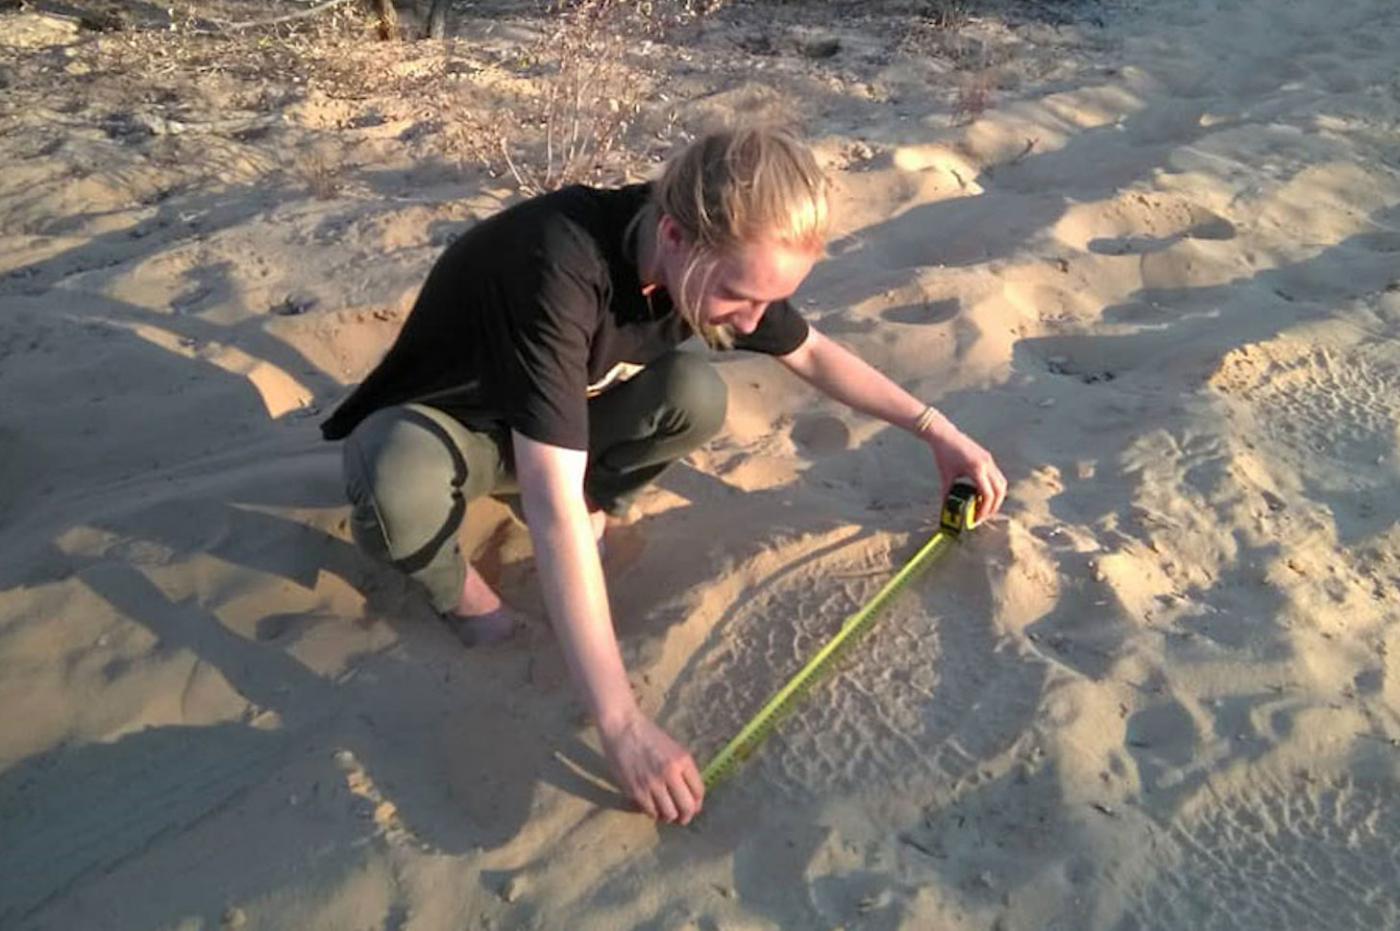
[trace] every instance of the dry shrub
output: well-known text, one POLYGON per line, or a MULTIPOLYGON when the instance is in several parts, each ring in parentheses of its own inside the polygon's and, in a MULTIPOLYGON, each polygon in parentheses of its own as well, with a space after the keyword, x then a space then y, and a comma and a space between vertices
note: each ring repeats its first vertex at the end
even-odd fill
POLYGON ((976 121, 992 105, 992 91, 995 81, 995 73, 990 68, 963 74, 959 84, 958 94, 953 104, 951 115, 951 119, 954 124, 964 124, 976 121))
POLYGON ((899 50, 902 54, 917 56, 944 55, 955 58, 959 40, 959 34, 968 24, 970 17, 968 9, 963 0, 931 0, 911 17, 908 28, 899 43, 899 50))
POLYGON ((950 121, 955 125, 971 123, 994 104, 994 92, 1000 78, 1000 66, 1009 60, 1010 49, 976 33, 985 32, 973 18, 969 0, 927 0, 899 44, 901 53, 917 57, 939 58, 951 65, 957 84, 956 96, 951 103, 950 121))
POLYGON ((557 11, 557 18, 544 38, 526 57, 540 73, 541 91, 505 109, 487 128, 488 146, 523 191, 527 195, 553 190, 570 184, 592 182, 625 175, 629 158, 625 150, 627 138, 655 83, 655 75, 628 53, 640 40, 659 37, 664 23, 651 4, 624 0, 580 0, 557 11))
POLYGON ((921 14, 921 19, 935 29, 949 31, 959 30, 967 25, 970 15, 967 4, 962 0, 929 0, 927 7, 921 14))
POLYGON ((302 179, 313 196, 319 199, 329 199, 337 195, 343 188, 343 166, 338 160, 322 151, 313 148, 301 153, 293 164, 293 172, 302 179))

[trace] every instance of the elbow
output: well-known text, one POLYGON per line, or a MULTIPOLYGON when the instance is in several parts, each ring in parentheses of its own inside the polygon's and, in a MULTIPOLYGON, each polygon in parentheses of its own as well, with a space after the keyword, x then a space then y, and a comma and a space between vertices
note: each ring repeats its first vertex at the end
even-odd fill
POLYGON ((549 534, 566 525, 575 512, 586 515, 587 507, 581 484, 576 488, 548 481, 532 480, 528 475, 520 475, 520 488, 522 509, 532 537, 541 534, 549 534))
POLYGON ((572 493, 544 483, 531 482, 521 477, 520 486, 522 506, 532 527, 539 521, 547 521, 556 520, 567 514, 573 506, 584 507, 582 490, 572 493))

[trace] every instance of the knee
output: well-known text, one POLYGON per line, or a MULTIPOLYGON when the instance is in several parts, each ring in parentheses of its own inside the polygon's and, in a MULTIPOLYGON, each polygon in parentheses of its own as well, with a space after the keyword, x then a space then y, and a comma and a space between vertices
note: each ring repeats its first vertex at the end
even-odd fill
POLYGON ((432 537, 460 504, 459 490, 466 476, 466 464, 448 439, 435 433, 432 421, 405 408, 387 408, 370 415, 343 441, 342 462, 347 494, 352 507, 351 530, 359 546, 397 560, 421 546, 424 539, 432 537))
POLYGON ((696 353, 676 351, 665 358, 662 373, 667 404, 681 415, 688 431, 705 440, 719 432, 724 423, 727 411, 727 386, 711 364, 696 353))

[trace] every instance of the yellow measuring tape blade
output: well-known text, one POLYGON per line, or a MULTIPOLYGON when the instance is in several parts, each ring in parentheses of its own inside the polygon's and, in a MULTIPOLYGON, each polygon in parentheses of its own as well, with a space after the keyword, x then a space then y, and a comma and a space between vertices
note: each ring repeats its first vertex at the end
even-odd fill
POLYGON ((933 536, 876 595, 857 612, 846 620, 837 634, 753 716, 751 720, 709 762, 701 773, 707 792, 726 778, 755 751, 782 717, 792 710, 798 698, 828 670, 833 660, 868 628, 878 613, 905 587, 928 567, 956 538, 959 530, 972 528, 976 498, 954 492, 945 504, 941 527, 933 536))

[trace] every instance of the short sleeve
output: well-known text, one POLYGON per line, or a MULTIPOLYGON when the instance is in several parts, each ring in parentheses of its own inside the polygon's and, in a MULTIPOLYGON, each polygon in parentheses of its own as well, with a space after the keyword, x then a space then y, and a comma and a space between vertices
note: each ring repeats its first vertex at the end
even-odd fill
POLYGON ((593 266, 557 249, 543 248, 533 281, 519 282, 512 310, 511 345, 514 356, 508 396, 501 398, 510 426, 526 436, 543 443, 578 450, 588 449, 587 385, 590 344, 600 308, 598 291, 587 271, 593 266))
POLYGON ((782 300, 769 305, 754 332, 746 336, 740 335, 735 337, 734 348, 758 352, 776 356, 787 355, 800 347, 807 338, 810 328, 806 321, 788 300, 782 300))

